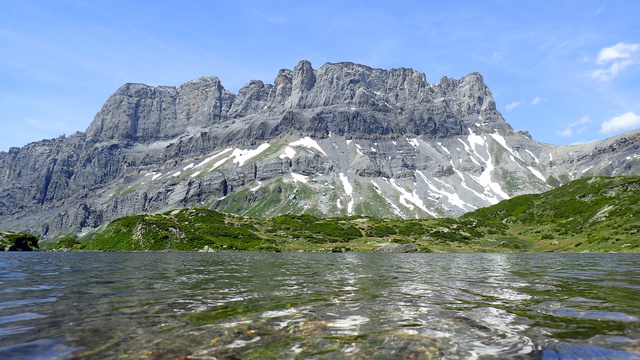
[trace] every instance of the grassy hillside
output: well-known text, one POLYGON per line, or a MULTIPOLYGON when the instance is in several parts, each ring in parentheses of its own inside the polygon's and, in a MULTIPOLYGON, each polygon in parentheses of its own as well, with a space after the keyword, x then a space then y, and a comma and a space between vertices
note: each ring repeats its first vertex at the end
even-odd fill
POLYGON ((143 214, 124 217, 111 222, 106 228, 83 239, 81 244, 68 243, 76 250, 129 251, 308 251, 371 251, 390 248, 399 244, 412 244, 411 251, 435 251, 442 252, 465 251, 498 251, 502 252, 525 251, 607 251, 640 252, 640 243, 637 232, 640 228, 639 208, 640 204, 640 177, 595 177, 576 181, 542 194, 521 196, 469 213, 458 219, 422 219, 400 220, 359 217, 318 218, 311 215, 284 215, 265 220, 221 213, 211 210, 190 208, 159 214, 143 214))
POLYGON ((0 251, 32 251, 39 250, 38 243, 38 239, 36 236, 26 233, 20 233, 0 232, 0 251))
POLYGON ((619 177, 594 177, 576 180, 560 187, 541 194, 519 196, 464 215, 461 219, 473 219, 483 221, 501 221, 509 226, 508 234, 531 243, 531 250, 578 251, 613 251, 638 250, 640 243, 640 176, 621 176, 619 177))

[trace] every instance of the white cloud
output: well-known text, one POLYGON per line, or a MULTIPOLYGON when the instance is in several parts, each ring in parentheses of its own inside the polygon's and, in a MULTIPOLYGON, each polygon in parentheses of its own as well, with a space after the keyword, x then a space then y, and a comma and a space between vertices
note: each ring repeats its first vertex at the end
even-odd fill
POLYGON ((621 115, 610 119, 603 122, 601 126, 600 132, 604 134, 612 133, 614 132, 628 130, 635 128, 640 127, 640 116, 632 112, 628 112, 621 115))
POLYGON ((580 145, 589 143, 594 141, 596 140, 589 140, 585 141, 579 141, 568 144, 570 145, 580 145))
POLYGON ((585 116, 580 119, 574 122, 569 123, 565 129, 561 131, 557 131, 556 134, 563 137, 570 137, 575 134, 579 134, 583 132, 587 129, 586 125, 591 122, 589 116, 585 116), (579 127, 577 130, 573 129, 579 127))
POLYGON ((622 42, 613 46, 601 49, 596 59, 597 64, 605 67, 591 72, 591 76, 595 79, 601 81, 606 81, 610 80, 626 68, 640 60, 640 44, 627 44, 622 42))
POLYGON ((568 124, 569 127, 583 126, 591 122, 589 116, 585 116, 580 119, 574 122, 568 124))
POLYGON ((558 131, 557 134, 558 136, 567 137, 571 137, 574 133, 572 129, 571 128, 567 128, 561 131, 558 131))
POLYGON ((531 101, 531 105, 537 105, 543 102, 544 101, 546 101, 547 100, 542 98, 538 96, 536 97, 531 101))
POLYGON ((511 103, 506 105, 505 107, 507 111, 510 111, 521 105, 521 102, 513 102, 511 103))
POLYGON ((626 44, 621 42, 611 47, 603 48, 599 53, 597 57, 596 61, 599 65, 603 65, 609 62, 614 61, 621 59, 628 59, 632 57, 634 53, 640 50, 640 44, 626 44))

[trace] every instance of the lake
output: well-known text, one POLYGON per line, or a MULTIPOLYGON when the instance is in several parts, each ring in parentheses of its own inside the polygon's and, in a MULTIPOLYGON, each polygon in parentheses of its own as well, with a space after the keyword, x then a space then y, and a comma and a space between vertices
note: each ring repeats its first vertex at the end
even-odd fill
POLYGON ((27 252, 0 254, 0 359, 336 359, 640 359, 640 254, 385 254, 255 253, 84 253, 27 252))

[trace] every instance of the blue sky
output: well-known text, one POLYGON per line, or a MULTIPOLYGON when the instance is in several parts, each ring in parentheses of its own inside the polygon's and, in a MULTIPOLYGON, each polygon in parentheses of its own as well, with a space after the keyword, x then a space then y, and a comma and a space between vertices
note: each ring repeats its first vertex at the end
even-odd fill
POLYGON ((226 88, 234 92, 254 78, 272 83, 280 68, 293 68, 302 58, 311 61, 315 69, 327 62, 349 61, 381 68, 409 67, 425 73, 429 82, 438 82, 443 75, 457 79, 475 70, 483 74, 505 119, 517 130, 528 130, 538 142, 565 144, 594 141, 640 126, 640 1, 514 1, 346 1, 257 1, 236 0, 232 1, 0 0, 0 151, 42 139, 85 130, 108 97, 126 82, 176 86, 200 76, 218 76, 226 88))

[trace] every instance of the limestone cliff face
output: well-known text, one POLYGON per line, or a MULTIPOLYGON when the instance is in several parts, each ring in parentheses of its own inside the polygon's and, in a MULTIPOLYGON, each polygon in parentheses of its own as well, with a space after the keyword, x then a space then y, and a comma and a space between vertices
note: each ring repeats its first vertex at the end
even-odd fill
POLYGON ((125 84, 108 99, 85 133, 36 142, 0 154, 0 230, 31 230, 50 237, 67 232, 83 233, 117 217, 140 212, 154 212, 185 206, 205 206, 251 215, 266 216, 286 212, 313 212, 319 215, 360 214, 401 217, 422 216, 452 216, 525 192, 539 192, 579 176, 638 173, 639 134, 629 133, 601 142, 572 147, 557 147, 538 143, 512 129, 497 110, 491 93, 480 74, 474 72, 460 79, 443 78, 437 83, 428 83, 423 73, 405 68, 386 70, 350 63, 328 63, 315 70, 308 61, 301 61, 293 70, 281 69, 271 85, 255 79, 234 94, 224 88, 217 77, 201 77, 177 87, 125 84))
POLYGON ((227 115, 234 101, 235 95, 224 89, 217 77, 203 77, 184 84, 178 88, 165 86, 152 87, 144 84, 125 84, 112 95, 98 113, 86 132, 88 142, 97 142, 114 140, 122 142, 133 141, 139 143, 147 143, 159 140, 170 139, 183 134, 190 128, 202 128, 221 122, 227 115))
POLYGON ((302 61, 292 70, 281 70, 272 85, 256 80, 250 82, 235 95, 226 90, 215 77, 204 77, 189 82, 177 88, 164 86, 152 87, 141 84, 126 84, 109 98, 86 132, 87 142, 111 141, 145 143, 176 138, 193 130, 200 130, 214 127, 224 143, 247 142, 247 133, 235 131, 237 127, 252 128, 250 133, 264 139, 294 131, 321 135, 335 134, 358 137, 422 135, 433 137, 444 137, 468 134, 470 128, 477 132, 511 129, 496 110, 494 101, 480 74, 473 73, 459 80, 444 78, 437 84, 428 84, 423 73, 405 68, 386 70, 350 63, 326 64, 315 71, 307 61, 302 61))

